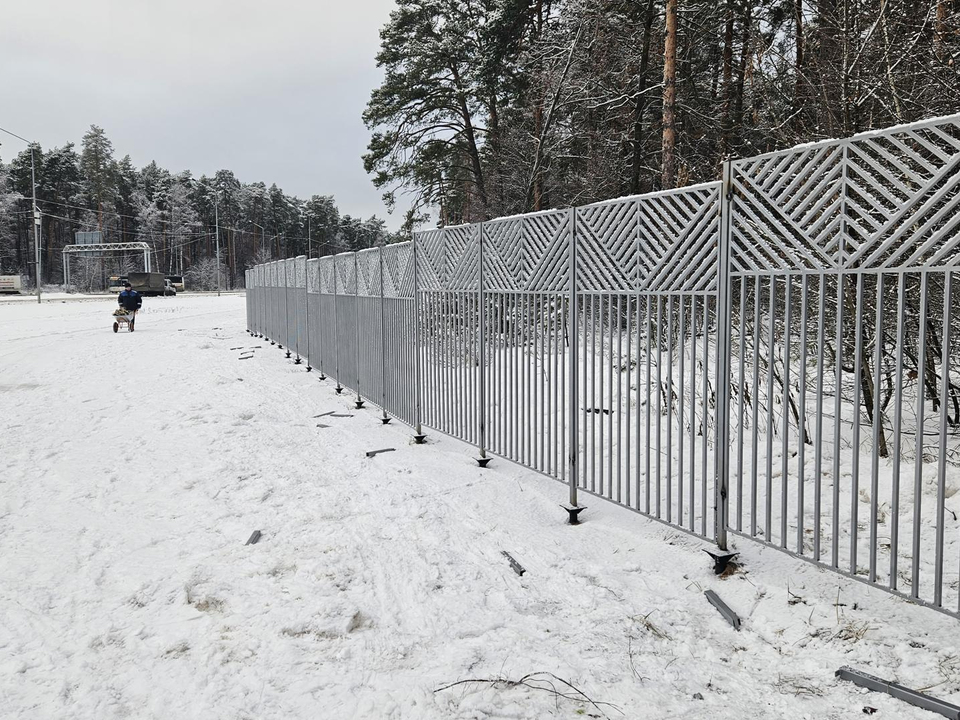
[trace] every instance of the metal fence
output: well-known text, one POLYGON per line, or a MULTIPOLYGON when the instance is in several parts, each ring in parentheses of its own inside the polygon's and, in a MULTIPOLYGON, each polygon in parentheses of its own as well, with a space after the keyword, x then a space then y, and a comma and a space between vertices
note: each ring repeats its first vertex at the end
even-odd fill
POLYGON ((319 369, 364 402, 413 426, 419 438, 425 425, 475 444, 481 465, 496 454, 568 483, 572 507, 585 491, 727 547, 728 533, 784 551, 954 615, 960 615, 960 401, 955 337, 960 330, 954 281, 960 254, 960 115, 725 163, 723 181, 579 207, 416 233, 413 242, 310 260, 299 258, 257 266, 247 272, 248 328, 319 369))

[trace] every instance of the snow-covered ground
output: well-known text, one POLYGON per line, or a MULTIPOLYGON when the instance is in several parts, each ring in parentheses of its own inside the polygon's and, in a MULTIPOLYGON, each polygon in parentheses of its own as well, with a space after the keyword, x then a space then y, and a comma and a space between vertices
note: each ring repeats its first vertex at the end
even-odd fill
POLYGON ((563 485, 500 460, 480 471, 467 445, 433 434, 427 446, 412 445, 405 425, 380 425, 375 410, 361 410, 268 344, 245 334, 242 295, 147 299, 135 334, 110 332, 111 297, 96 302, 0 303, 0 690, 0 716, 15 718, 660 718, 853 718, 870 705, 886 718, 935 718, 929 713, 834 679, 834 670, 846 664, 960 703, 959 621, 746 541, 739 542, 745 568, 727 578, 713 577, 705 543, 594 497, 579 528, 563 524, 563 485), (744 619, 742 632, 732 630, 703 597, 712 588, 744 619), (516 576, 501 551, 510 552, 527 572, 516 576), (364 451, 390 447, 397 450, 367 459, 364 451), (263 531, 259 544, 244 545, 254 529, 263 531))

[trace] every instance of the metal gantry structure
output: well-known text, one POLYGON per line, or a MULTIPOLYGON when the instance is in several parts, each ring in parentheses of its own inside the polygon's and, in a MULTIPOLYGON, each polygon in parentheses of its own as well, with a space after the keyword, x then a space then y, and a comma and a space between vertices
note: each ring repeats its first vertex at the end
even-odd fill
POLYGON ((316 259, 297 258, 260 265, 247 272, 247 328, 288 348, 363 401, 412 426, 420 440, 426 426, 476 445, 480 465, 499 455, 568 484, 572 518, 582 495, 601 497, 727 549, 730 540, 761 543, 955 616, 960 616, 960 382, 958 293, 953 288, 960 263, 960 115, 725 162, 722 181, 588 205, 415 233, 413 242, 316 259))

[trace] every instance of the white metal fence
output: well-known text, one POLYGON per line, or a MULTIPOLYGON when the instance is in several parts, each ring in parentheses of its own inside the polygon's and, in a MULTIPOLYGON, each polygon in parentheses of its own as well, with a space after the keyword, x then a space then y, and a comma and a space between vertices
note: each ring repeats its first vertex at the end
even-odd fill
POLYGON ((297 257, 248 270, 248 329, 282 346, 365 401, 415 427, 429 426, 477 445, 480 462, 500 455, 568 483, 573 506, 585 491, 727 547, 728 533, 769 545, 952 614, 960 615, 960 396, 958 292, 953 290, 960 252, 960 115, 725 163, 723 182, 415 234, 413 242, 310 260, 297 257))

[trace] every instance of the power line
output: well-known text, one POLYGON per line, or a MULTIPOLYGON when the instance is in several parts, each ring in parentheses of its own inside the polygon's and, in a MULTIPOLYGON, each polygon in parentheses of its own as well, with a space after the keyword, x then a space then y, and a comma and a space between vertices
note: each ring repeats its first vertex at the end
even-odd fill
POLYGON ((12 136, 30 145, 38 144, 23 137, 4 128, 0 127, 0 131, 12 136))

